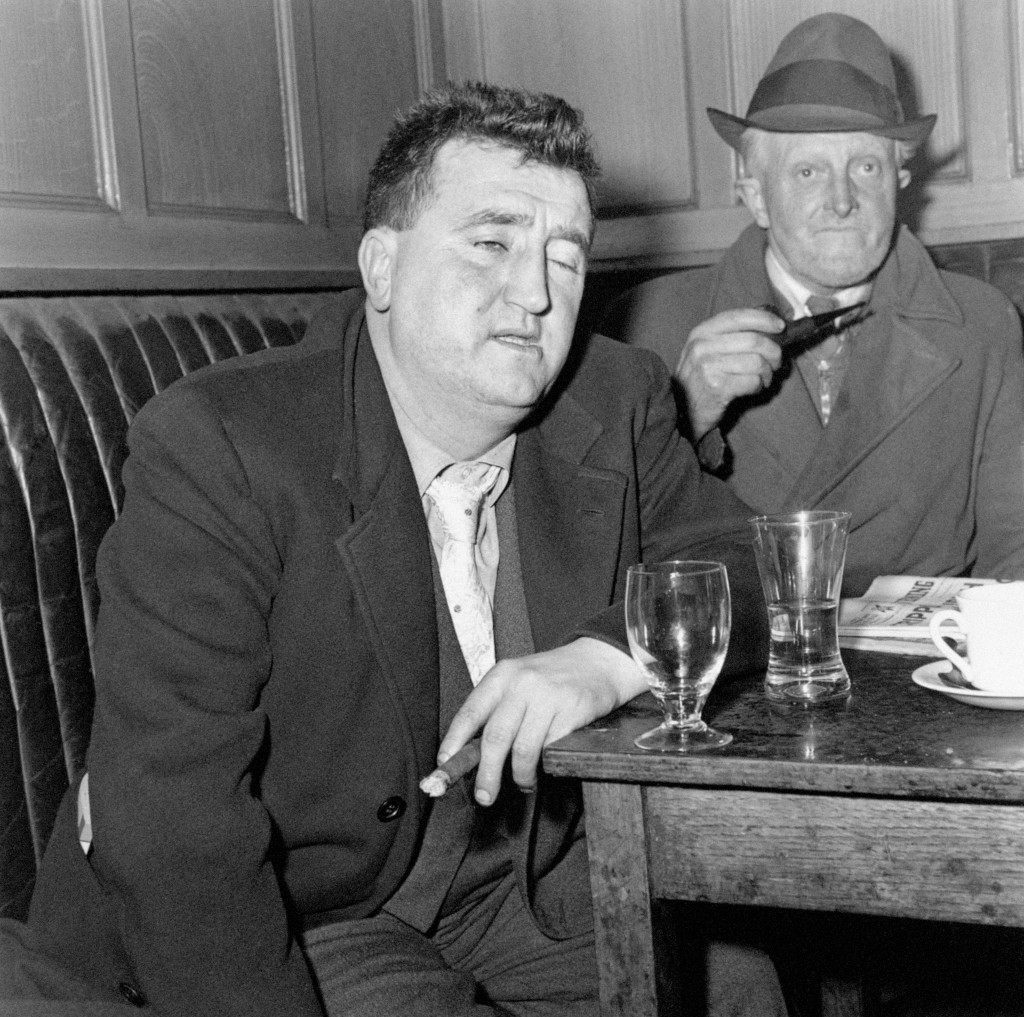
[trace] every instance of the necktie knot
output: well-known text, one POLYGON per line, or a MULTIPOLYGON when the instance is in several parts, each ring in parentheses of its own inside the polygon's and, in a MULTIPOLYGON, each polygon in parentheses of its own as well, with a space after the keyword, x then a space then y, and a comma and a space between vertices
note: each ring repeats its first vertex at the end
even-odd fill
POLYGON ((499 467, 481 463, 455 463, 433 479, 427 490, 428 495, 438 511, 445 533, 445 539, 476 544, 481 510, 485 500, 497 478, 499 467))

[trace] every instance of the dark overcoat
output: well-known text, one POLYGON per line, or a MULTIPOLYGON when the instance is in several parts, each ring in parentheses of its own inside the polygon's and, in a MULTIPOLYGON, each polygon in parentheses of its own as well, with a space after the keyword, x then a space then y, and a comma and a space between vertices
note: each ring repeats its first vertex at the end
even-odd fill
MULTIPOLYGON (((87 860, 77 842, 71 789, 42 868, 30 918, 34 934, 48 952, 113 1000, 132 990, 166 1015, 318 1015, 321 1011, 294 933, 301 925, 373 914, 409 871, 426 816, 418 779, 433 768, 438 744, 438 641, 428 534, 417 487, 366 331, 361 293, 337 313, 314 324, 301 344, 237 359, 191 375, 145 406, 131 427, 124 510, 104 541, 98 564, 102 604, 96 644, 97 708, 88 759, 94 843, 87 860)), ((621 602, 628 564, 677 556, 717 557, 729 564, 736 620, 729 667, 765 662, 765 616, 743 521, 748 512, 720 482, 701 475, 691 449, 678 438, 668 374, 655 356, 598 338, 577 345, 556 391, 520 432, 513 463, 522 572, 533 640, 540 651, 587 633, 625 646, 621 602)), ((540 927, 556 937, 586 929, 591 915, 578 786, 544 778, 513 850, 514 870, 540 927)))
MULTIPOLYGON (((938 270, 919 241, 904 227, 874 283, 867 319, 852 331, 852 361, 828 426, 823 426, 799 369, 784 366, 767 392, 734 401, 720 427, 727 451, 721 473, 742 500, 765 513, 817 508, 849 510, 852 514, 844 592, 856 595, 878 574, 966 575, 1024 579, 1024 372, 1020 318, 1011 302, 994 288, 974 278, 938 270)), ((715 267, 658 278, 629 292, 609 314, 609 333, 657 352, 674 372, 685 339, 696 325, 723 310, 775 303, 764 264, 766 232, 751 225, 715 267)))

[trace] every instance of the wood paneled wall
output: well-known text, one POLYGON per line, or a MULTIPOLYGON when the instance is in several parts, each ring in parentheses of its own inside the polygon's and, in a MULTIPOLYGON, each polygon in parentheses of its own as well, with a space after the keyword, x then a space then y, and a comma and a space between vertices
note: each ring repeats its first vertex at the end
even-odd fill
POLYGON ((801 18, 824 9, 844 10, 873 24, 895 53, 904 101, 914 111, 940 113, 935 135, 913 164, 916 180, 904 198, 905 215, 931 245, 1024 236, 1024 0, 559 0, 4 0, 0 5, 0 286, 7 289, 316 284, 353 281, 365 175, 394 113, 426 87, 447 78, 488 80, 557 92, 586 110, 605 167, 595 266, 608 269, 689 265, 715 259, 748 220, 734 193, 735 159, 705 118, 707 105, 743 113, 754 86, 781 37, 801 18))
POLYGON ((940 114, 930 145, 914 161, 915 182, 903 197, 905 216, 929 244, 1024 236, 1024 107, 1021 76, 1024 57, 1024 2, 1018 0, 738 0, 514 0, 443 0, 447 64, 458 73, 562 93, 586 109, 606 167, 605 217, 597 236, 597 264, 606 268, 696 264, 715 258, 749 220, 735 197, 736 160, 713 131, 704 112, 709 105, 742 115, 762 72, 782 37, 801 19, 827 9, 849 13, 871 23, 894 52, 903 102, 912 111, 940 114))
POLYGON ((40 0, 2 0, 0 21, 0 288, 56 289, 258 285, 322 285, 356 281, 354 258, 365 174, 395 110, 409 104, 424 87, 434 83, 435 51, 441 42, 425 0, 40 0))

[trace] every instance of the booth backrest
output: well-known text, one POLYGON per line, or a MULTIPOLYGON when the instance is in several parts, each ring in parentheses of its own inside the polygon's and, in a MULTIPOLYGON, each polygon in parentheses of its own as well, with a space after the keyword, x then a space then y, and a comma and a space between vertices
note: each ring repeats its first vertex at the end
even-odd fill
POLYGON ((23 918, 57 806, 72 777, 84 766, 93 705, 92 645, 98 605, 95 565, 99 542, 119 511, 123 496, 121 480, 128 424, 146 401, 180 377, 207 364, 261 348, 295 343, 304 333, 310 318, 324 305, 339 298, 341 289, 310 292, 263 292, 179 295, 156 294, 14 297, 0 298, 0 422, 5 446, 0 454, 0 891, 0 916, 23 918))

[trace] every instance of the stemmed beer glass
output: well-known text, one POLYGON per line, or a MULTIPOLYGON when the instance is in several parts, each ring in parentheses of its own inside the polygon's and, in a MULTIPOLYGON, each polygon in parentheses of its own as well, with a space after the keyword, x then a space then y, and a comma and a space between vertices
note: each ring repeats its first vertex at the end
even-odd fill
POLYGON ((650 565, 638 564, 628 568, 625 607, 627 635, 633 658, 644 671, 652 692, 662 706, 664 723, 636 739, 635 744, 642 749, 664 752, 688 752, 723 746, 732 741, 732 735, 711 729, 701 718, 702 709, 724 663, 730 635, 731 606, 727 572, 722 563, 706 561, 668 561, 650 565))

